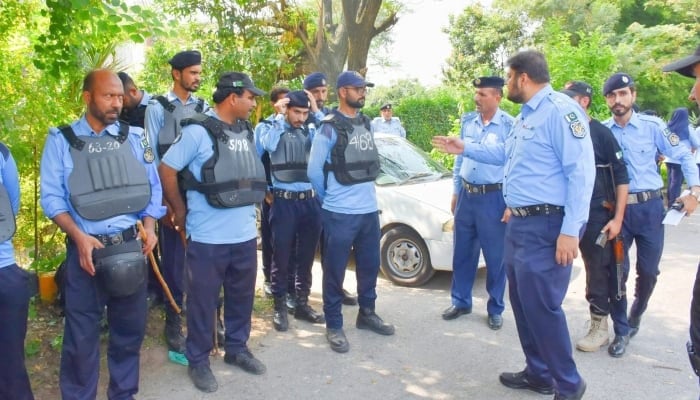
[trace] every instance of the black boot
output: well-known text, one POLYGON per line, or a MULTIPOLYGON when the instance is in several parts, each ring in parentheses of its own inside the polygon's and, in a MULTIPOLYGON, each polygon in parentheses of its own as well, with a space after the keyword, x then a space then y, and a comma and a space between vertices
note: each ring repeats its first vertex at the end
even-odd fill
POLYGON ((297 302, 293 318, 306 321, 313 323, 324 323, 325 321, 324 315, 316 312, 308 303, 308 296, 297 296, 297 302))
POLYGON ((358 313, 356 324, 357 329, 369 329, 376 333, 383 335, 393 335, 395 330, 394 326, 385 322, 375 313, 374 309, 366 308, 361 307, 358 313))
POLYGON ((274 328, 278 331, 287 331, 288 329, 287 304, 286 306, 285 296, 278 296, 274 298, 274 305, 273 322, 274 328))
POLYGON ((294 293, 287 293, 285 299, 286 305, 288 312, 293 314, 295 311, 297 305, 297 301, 296 296, 294 293))
POLYGON ((217 307, 216 327, 217 343, 222 347, 225 342, 225 329, 223 323, 222 303, 219 303, 217 307))
POLYGON ((166 318, 165 319, 164 336, 169 350, 180 353, 184 353, 185 349, 185 338, 182 332, 182 325, 181 316, 172 308, 170 304, 166 304, 165 311, 166 318))
POLYGON ((614 341, 610 344, 608 348, 608 352, 610 356, 618 358, 622 356, 625 352, 627 346, 629 342, 630 336, 626 335, 622 336, 620 335, 616 335, 614 341))

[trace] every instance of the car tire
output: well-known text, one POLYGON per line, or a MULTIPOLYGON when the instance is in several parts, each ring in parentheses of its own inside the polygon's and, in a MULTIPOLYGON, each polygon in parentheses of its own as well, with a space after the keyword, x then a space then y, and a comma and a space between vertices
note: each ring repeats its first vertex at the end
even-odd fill
POLYGON ((380 268, 385 277, 394 283, 403 286, 419 286, 424 284, 433 276, 435 272, 432 266, 428 249, 421 237, 413 230, 404 226, 399 226, 390 229, 383 234, 380 244, 380 251, 381 259, 380 268))

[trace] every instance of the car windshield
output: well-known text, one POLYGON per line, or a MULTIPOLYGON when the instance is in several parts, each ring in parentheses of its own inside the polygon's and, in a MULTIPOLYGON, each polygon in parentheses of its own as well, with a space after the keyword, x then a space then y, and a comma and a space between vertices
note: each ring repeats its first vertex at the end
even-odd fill
POLYGON ((395 137, 375 137, 375 141, 379 152, 380 164, 380 172, 375 181, 377 185, 396 185, 423 180, 436 180, 446 176, 451 176, 451 173, 443 166, 439 163, 433 160, 423 151, 403 138, 395 137))

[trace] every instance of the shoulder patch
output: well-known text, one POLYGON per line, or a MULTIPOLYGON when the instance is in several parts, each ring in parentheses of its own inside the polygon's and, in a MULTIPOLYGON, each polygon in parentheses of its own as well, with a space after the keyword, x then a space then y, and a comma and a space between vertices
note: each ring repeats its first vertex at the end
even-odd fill
POLYGON ((577 119, 574 121, 570 121, 570 125, 569 126, 574 137, 579 138, 584 138, 586 135, 586 129, 582 122, 577 119))
POLYGON ((670 129, 667 126, 663 131, 663 135, 666 137, 668 137, 671 133, 670 129))
POLYGON ((672 132, 669 136, 668 134, 668 139, 669 143, 673 146, 678 146, 680 142, 680 138, 677 134, 673 133, 672 132))
POLYGON ((578 121, 578 118, 575 112, 570 112, 565 116, 565 120, 569 123, 571 124, 572 123, 578 121))

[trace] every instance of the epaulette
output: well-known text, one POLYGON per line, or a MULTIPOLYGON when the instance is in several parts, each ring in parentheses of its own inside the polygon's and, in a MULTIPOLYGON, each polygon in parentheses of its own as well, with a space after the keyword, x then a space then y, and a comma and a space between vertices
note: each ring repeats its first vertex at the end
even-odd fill
POLYGON ((474 119, 478 117, 479 113, 475 111, 471 111, 473 112, 466 113, 462 116, 461 121, 463 123, 467 122, 474 119))
POLYGON ((637 114, 638 118, 643 121, 647 122, 651 122, 655 124, 662 130, 666 130, 668 129, 666 123, 660 118, 656 116, 638 113, 637 114))
POLYGON ((321 121, 324 122, 330 121, 334 119, 335 118, 335 114, 333 113, 329 113, 324 116, 321 121))

